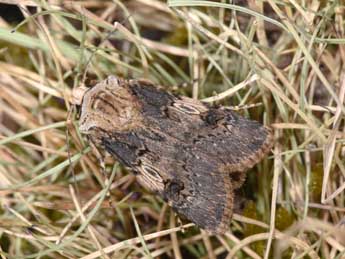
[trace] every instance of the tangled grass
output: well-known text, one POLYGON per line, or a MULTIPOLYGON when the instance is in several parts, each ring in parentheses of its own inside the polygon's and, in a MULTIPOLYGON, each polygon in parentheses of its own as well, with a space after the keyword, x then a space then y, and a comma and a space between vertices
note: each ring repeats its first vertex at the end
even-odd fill
POLYGON ((26 1, 14 0, 22 17, 21 21, 0 20, 0 254, 2 258, 265 258, 345 258, 344 196, 345 182, 345 129, 344 125, 345 67, 345 4, 343 0, 325 1, 310 0, 298 1, 212 1, 172 0, 167 2, 155 0, 103 1, 26 1), (80 85, 90 85, 110 74, 134 78, 145 77, 177 93, 228 106, 253 104, 255 108, 239 110, 243 115, 272 126, 275 133, 275 144, 271 154, 248 173, 247 181, 241 191, 244 201, 243 209, 232 218, 231 231, 222 236, 212 236, 177 217, 161 199, 146 191, 137 184, 133 175, 115 161, 108 161, 108 182, 101 173, 98 162, 78 131, 77 112, 72 103, 71 90, 80 85))

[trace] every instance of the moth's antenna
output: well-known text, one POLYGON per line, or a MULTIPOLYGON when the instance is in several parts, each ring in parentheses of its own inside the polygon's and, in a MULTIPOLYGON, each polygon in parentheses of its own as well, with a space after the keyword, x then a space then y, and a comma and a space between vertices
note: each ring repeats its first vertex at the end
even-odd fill
MULTIPOLYGON (((86 78, 87 70, 88 72, 88 67, 91 63, 92 58, 93 58, 96 53, 98 49, 96 48, 91 54, 86 64, 82 79, 82 84, 84 84, 86 78)), ((105 42, 109 40, 114 33, 116 32, 116 28, 115 28, 107 34, 105 38, 101 41, 99 43, 97 46, 97 47, 101 45, 105 42)), ((133 14, 129 14, 127 17, 120 22, 122 24, 129 19, 132 15, 133 14)))
MULTIPOLYGON (((70 147, 68 130, 68 126, 70 125, 71 121, 71 115, 75 107, 75 105, 73 105, 70 107, 69 107, 68 102, 68 100, 65 100, 66 104, 66 108, 69 108, 67 116, 66 121, 66 128, 65 132, 67 149, 68 158, 70 166, 72 165, 70 147)), ((31 16, 27 9, 22 6, 18 6, 20 10, 30 16, 31 16)), ((34 19, 33 20, 33 21, 42 31, 44 34, 44 30, 39 22, 34 19)), ((74 179, 75 183, 76 181, 74 171, 74 167, 72 166, 72 168, 71 168, 74 179)), ((14 32, 15 32, 15 30, 11 31, 14 32)), ((78 189, 77 190, 78 192, 78 189)))
MULTIPOLYGON (((72 92, 72 104, 68 112, 66 120, 66 128, 65 133, 67 149, 69 164, 69 168, 71 168, 71 171, 73 179, 73 184, 74 184, 77 195, 78 198, 80 195, 79 189, 77 184, 76 175, 74 170, 74 166, 71 160, 71 148, 70 143, 69 132, 73 133, 72 132, 75 128, 72 120, 72 116, 76 110, 76 106, 80 104, 81 103, 76 103, 74 92, 72 92)), ((85 27, 85 23, 84 16, 82 13, 82 18, 83 30, 85 27)), ((79 72, 78 70, 78 74, 79 76, 79 72)), ((83 44, 82 40, 81 43, 83 44)), ((75 90, 75 88, 72 89, 75 90)), ((77 138, 76 138, 76 139, 80 140, 77 138)), ((82 145, 79 146, 82 147, 82 145)))
MULTIPOLYGON (((67 115, 66 124, 65 135, 66 139, 67 153, 69 162, 69 166, 70 166, 73 179, 73 183, 77 183, 73 164, 71 160, 71 151, 69 133, 69 126, 73 123, 71 118, 76 106, 77 105, 73 104, 72 105, 67 115)), ((76 191, 79 197, 79 189, 77 184, 75 184, 76 191)), ((72 126, 71 128, 73 128, 72 126)))
MULTIPOLYGON (((68 155, 70 167, 71 166, 74 182, 76 182, 75 174, 74 172, 74 168, 72 164, 70 152, 69 134, 68 125, 74 124, 72 123, 71 117, 73 113, 76 109, 76 104, 80 105, 82 101, 82 97, 78 96, 78 101, 77 99, 73 99, 72 107, 71 108, 68 113, 67 119, 66 136, 68 155)), ((98 47, 111 38, 112 35, 116 32, 116 28, 113 29, 113 30, 108 33, 107 34, 97 45, 94 50, 91 50, 91 53, 86 62, 84 67, 84 71, 82 75, 81 81, 78 88, 84 87, 89 66, 91 63, 92 59, 98 50, 98 47)), ((98 150, 92 141, 89 141, 91 147, 96 155, 96 156, 100 163, 102 173, 105 180, 105 184, 110 184, 107 175, 105 165, 103 158, 98 150)), ((120 22, 122 23, 129 19, 131 17, 131 13, 122 21, 120 22)), ((109 193, 106 195, 108 196, 110 201, 110 206, 112 203, 112 199, 109 193)), ((78 195, 79 193, 78 188, 76 188, 78 195)), ((85 89, 81 90, 85 92, 85 89)), ((76 90, 75 87, 74 90, 76 90)))

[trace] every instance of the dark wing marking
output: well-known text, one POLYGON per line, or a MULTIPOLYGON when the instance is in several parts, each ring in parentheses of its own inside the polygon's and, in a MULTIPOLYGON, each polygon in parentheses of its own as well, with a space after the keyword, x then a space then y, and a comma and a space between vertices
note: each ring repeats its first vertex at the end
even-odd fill
POLYGON ((137 98, 140 103, 153 107, 158 107, 156 108, 164 107, 170 105, 175 97, 169 93, 158 89, 150 82, 146 80, 130 80, 128 85, 127 86, 137 98))
POLYGON ((122 163, 126 166, 133 168, 138 165, 139 161, 138 157, 142 154, 140 153, 145 151, 145 147, 142 141, 138 138, 136 134, 132 132, 128 133, 118 133, 114 132, 103 138, 101 144, 108 153, 116 157, 122 163))

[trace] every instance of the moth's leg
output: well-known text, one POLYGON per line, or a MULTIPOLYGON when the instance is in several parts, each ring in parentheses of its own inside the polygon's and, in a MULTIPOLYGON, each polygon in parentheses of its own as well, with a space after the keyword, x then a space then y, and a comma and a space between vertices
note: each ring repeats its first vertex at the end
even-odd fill
POLYGON ((101 171, 105 178, 107 179, 107 177, 105 163, 104 157, 95 144, 91 138, 89 138, 89 143, 93 153, 94 153, 98 161, 101 168, 101 171))
POLYGON ((176 212, 177 220, 177 226, 180 227, 181 227, 181 233, 185 233, 185 228, 183 228, 183 223, 181 219, 177 213, 176 212))
POLYGON ((246 205, 248 201, 245 197, 244 190, 242 189, 238 189, 234 191, 234 205, 233 209, 234 213, 241 214, 243 214, 243 211, 246 206, 246 205))
MULTIPOLYGON (((99 162, 100 168, 105 180, 104 181, 105 186, 107 186, 109 184, 110 184, 108 176, 106 171, 104 155, 100 152, 96 145, 92 140, 91 137, 89 140, 90 146, 97 159, 99 162)), ((109 206, 112 208, 116 208, 112 205, 116 203, 115 202, 113 199, 109 190, 106 195, 108 198, 109 206)))
MULTIPOLYGON (((171 212, 170 217, 170 227, 175 227, 175 226, 179 227, 181 228, 181 232, 184 233, 185 233, 185 229, 183 228, 183 224, 181 218, 180 218, 178 213, 177 213, 171 208, 170 207, 171 212), (176 226, 175 224, 175 219, 176 221, 176 226)), ((169 206, 171 206, 170 203, 169 206)))
MULTIPOLYGON (((73 130, 72 117, 72 112, 73 108, 70 108, 68 112, 66 122, 66 126, 65 133, 67 149, 68 157, 70 165, 70 166, 72 165, 71 160, 71 154, 70 145, 69 132, 73 130)), ((72 169, 73 178, 75 177, 74 168, 73 166, 72 169)))

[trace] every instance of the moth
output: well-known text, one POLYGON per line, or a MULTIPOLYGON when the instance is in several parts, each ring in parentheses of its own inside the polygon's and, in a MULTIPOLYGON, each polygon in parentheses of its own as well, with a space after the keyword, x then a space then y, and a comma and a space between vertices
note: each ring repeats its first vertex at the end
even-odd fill
POLYGON ((159 88, 148 80, 122 79, 112 75, 90 88, 78 93, 82 95, 79 125, 80 132, 86 135, 91 144, 113 156, 124 165, 132 170, 141 185, 161 196, 175 211, 210 233, 221 234, 228 230, 233 210, 234 198, 234 191, 241 186, 245 178, 245 171, 251 168, 262 159, 272 146, 273 138, 271 129, 255 121, 247 119, 224 107, 215 107, 184 96, 176 96, 159 88))

